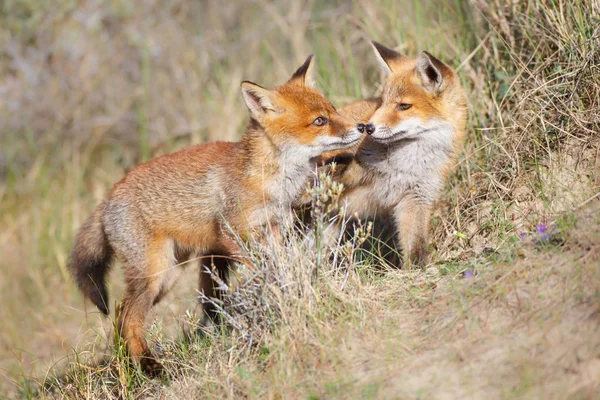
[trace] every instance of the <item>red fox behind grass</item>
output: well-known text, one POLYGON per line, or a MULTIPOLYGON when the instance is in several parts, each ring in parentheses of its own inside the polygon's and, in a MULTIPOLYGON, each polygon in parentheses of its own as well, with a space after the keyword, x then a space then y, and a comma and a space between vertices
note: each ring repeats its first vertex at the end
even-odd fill
MULTIPOLYGON (((221 275, 226 276, 229 260, 241 258, 241 250, 234 234, 247 241, 260 228, 288 211, 302 193, 315 167, 316 160, 323 152, 352 146, 361 136, 352 120, 338 114, 324 96, 311 87, 310 73, 314 62, 311 55, 285 85, 269 90, 249 82, 243 82, 241 86, 243 97, 251 115, 251 119, 241 142, 215 142, 192 147, 173 154, 160 157, 136 167, 114 186, 107 199, 103 201, 77 234, 69 266, 80 289, 104 314, 108 314, 108 296, 105 280, 113 257, 123 262, 127 287, 118 317, 117 327, 126 344, 129 355, 140 362, 145 372, 153 375, 162 367, 154 359, 145 339, 144 322, 149 311, 170 289, 180 269, 177 265, 194 254, 209 256, 221 275)), ((208 296, 214 296, 214 284, 209 274, 200 271, 200 289, 208 296)), ((205 312, 213 318, 210 307, 205 312)))
POLYGON ((340 168, 337 178, 345 187, 342 201, 347 201, 349 215, 356 213, 363 217, 371 217, 376 214, 391 216, 396 227, 398 242, 402 251, 405 265, 423 265, 426 260, 426 250, 432 207, 453 167, 464 142, 467 110, 466 101, 458 76, 450 67, 426 52, 421 53, 417 59, 404 56, 375 42, 372 42, 379 64, 387 76, 380 99, 361 100, 339 108, 340 113, 352 118, 359 123, 358 129, 367 135, 352 149, 328 153, 339 158, 344 152, 349 152, 355 156, 345 168, 340 168))

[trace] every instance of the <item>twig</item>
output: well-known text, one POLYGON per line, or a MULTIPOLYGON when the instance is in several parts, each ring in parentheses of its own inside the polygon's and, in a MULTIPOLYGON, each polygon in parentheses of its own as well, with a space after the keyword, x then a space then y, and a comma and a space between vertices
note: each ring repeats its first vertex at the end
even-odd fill
POLYGON ((584 206, 593 200, 599 197, 600 197, 600 191, 593 196, 589 198, 583 202, 576 206, 572 208, 572 211, 574 211, 584 206))
POLYGON ((459 72, 474 56, 483 46, 487 40, 491 35, 492 32, 490 30, 485 36, 478 45, 461 63, 456 69, 456 72, 459 72))

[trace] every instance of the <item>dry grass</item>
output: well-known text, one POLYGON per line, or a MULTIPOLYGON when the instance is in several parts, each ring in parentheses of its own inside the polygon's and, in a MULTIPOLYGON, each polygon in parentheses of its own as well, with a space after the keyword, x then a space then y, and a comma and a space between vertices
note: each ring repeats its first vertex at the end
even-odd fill
MULTIPOLYGON (((426 3, 412 0, 271 2, 259 0, 226 3, 149 0, 134 8, 130 2, 12 0, 0 3, 0 315, 0 374, 6 396, 89 397, 140 397, 160 394, 166 398, 227 397, 414 397, 507 397, 592 398, 599 383, 598 309, 600 302, 598 193, 600 185, 600 3, 596 1, 443 1, 426 3), (245 78, 267 86, 281 83, 310 52, 316 53, 320 88, 337 104, 377 93, 380 78, 366 40, 374 39, 411 55, 426 49, 459 69, 470 103, 470 132, 464 153, 435 214, 433 262, 423 271, 382 270, 376 257, 358 257, 331 265, 325 252, 312 250, 318 241, 313 232, 292 241, 286 249, 269 248, 255 255, 261 274, 243 283, 223 308, 231 317, 229 328, 189 345, 180 340, 183 311, 194 307, 196 272, 191 267, 171 296, 155 311, 151 337, 161 347, 170 375, 162 382, 151 382, 125 365, 113 346, 111 325, 88 310, 66 274, 65 262, 75 231, 116 180, 139 161, 206 140, 236 140, 248 116, 239 96, 239 82, 245 78), (546 222, 554 231, 550 240, 535 239, 535 226, 546 222), (89 367, 90 360, 107 356, 105 364, 89 367), (531 233, 522 244, 518 233, 531 233), (463 280, 466 270, 477 274, 463 280)), ((122 290, 119 273, 112 275, 112 299, 118 298, 122 290)))
POLYGON ((137 371, 129 369, 119 356, 115 357, 112 349, 104 350, 105 364, 100 366, 73 360, 66 375, 48 380, 45 395, 63 398, 144 396, 174 398, 268 397, 295 398, 518 398, 593 398, 599 389, 600 357, 600 257, 599 202, 558 223, 547 240, 534 235, 498 253, 470 259, 468 263, 416 271, 378 270, 372 266, 346 262, 336 268, 327 262, 319 265, 317 255, 307 256, 314 247, 310 233, 283 248, 275 246, 263 247, 252 271, 240 271, 238 288, 228 292, 222 311, 228 327, 210 336, 187 343, 164 334, 161 326, 154 326, 151 335, 168 369, 168 377, 159 382, 150 382, 137 371), (348 265, 355 269, 347 275, 348 265))

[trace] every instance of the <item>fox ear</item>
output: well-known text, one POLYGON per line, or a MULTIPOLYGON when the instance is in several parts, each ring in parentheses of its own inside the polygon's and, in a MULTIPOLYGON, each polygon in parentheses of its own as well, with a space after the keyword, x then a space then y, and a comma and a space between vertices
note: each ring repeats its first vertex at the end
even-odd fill
POLYGON ((313 77, 314 67, 314 56, 311 54, 306 60, 300 68, 293 74, 288 83, 306 86, 311 88, 315 88, 315 82, 313 77))
POLYGON ((435 94, 435 95, 439 95, 447 85, 448 81, 452 78, 453 73, 450 67, 427 52, 423 51, 417 60, 416 66, 416 70, 426 90, 435 94))
POLYGON ((391 49, 386 47, 375 41, 371 41, 371 43, 379 65, 383 72, 388 75, 392 73, 394 69, 396 64, 406 58, 405 56, 391 49))
POLYGON ((244 100, 253 118, 260 122, 268 111, 276 112, 277 110, 273 102, 274 98, 274 93, 258 85, 248 81, 244 81, 241 85, 241 89, 244 100))

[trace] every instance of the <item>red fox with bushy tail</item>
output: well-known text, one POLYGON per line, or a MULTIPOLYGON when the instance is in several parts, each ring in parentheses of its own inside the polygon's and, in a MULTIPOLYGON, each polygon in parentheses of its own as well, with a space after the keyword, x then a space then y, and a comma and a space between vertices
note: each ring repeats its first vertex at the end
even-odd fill
MULTIPOLYGON (((451 68, 427 52, 421 53, 416 59, 405 56, 376 42, 372 42, 379 65, 387 75, 380 99, 361 100, 347 105, 339 109, 340 113, 354 119, 358 123, 358 129, 367 134, 350 152, 354 157, 348 165, 339 169, 337 180, 345 185, 343 200, 347 202, 349 215, 356 213, 363 217, 382 216, 391 216, 396 227, 398 242, 403 253, 404 265, 423 265, 426 261, 426 250, 430 220, 433 205, 454 165, 464 143, 467 112, 466 100, 459 78, 451 68)), ((346 151, 328 153, 338 157, 346 151)))
MULTIPOLYGON (((315 167, 317 159, 323 152, 348 147, 356 143, 361 136, 352 120, 338 114, 324 96, 312 87, 311 72, 314 60, 311 55, 284 86, 269 90, 250 82, 243 82, 241 88, 251 119, 241 142, 215 142, 192 147, 173 154, 160 157, 136 167, 114 186, 107 199, 103 201, 77 234, 70 261, 69 268, 81 290, 104 314, 108 314, 108 297, 105 278, 114 257, 123 262, 127 287, 118 315, 117 327, 126 344, 129 355, 140 362, 145 372, 153 374, 162 367, 155 361, 145 339, 144 322, 149 311, 171 288, 180 268, 178 264, 189 259, 192 254, 205 255, 225 277, 229 261, 241 259, 242 253, 237 237, 247 241, 265 225, 289 212, 302 193, 315 167)), ((200 289, 208 296, 214 296, 214 284, 209 274, 200 271, 200 289)))

